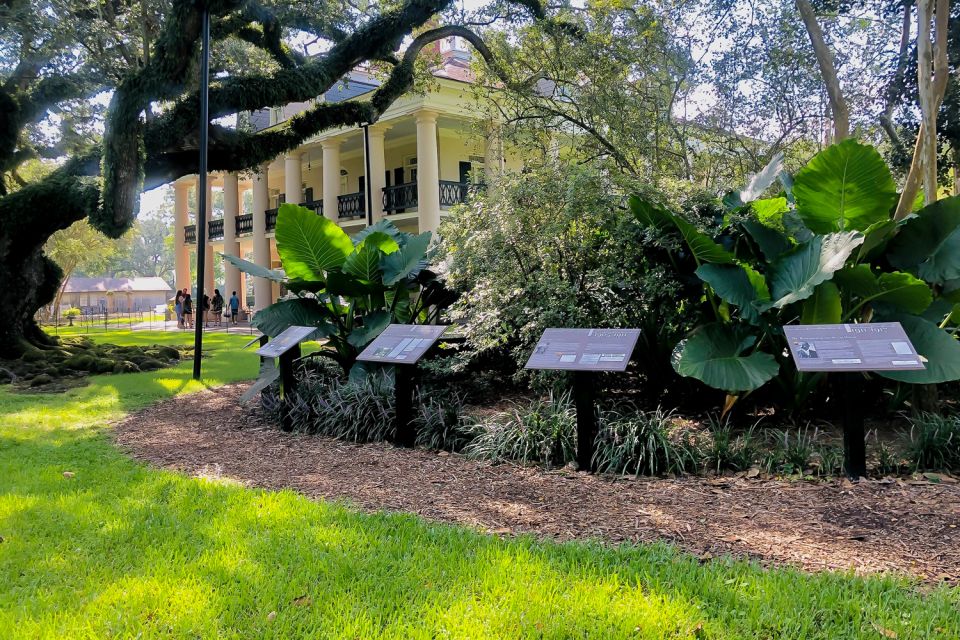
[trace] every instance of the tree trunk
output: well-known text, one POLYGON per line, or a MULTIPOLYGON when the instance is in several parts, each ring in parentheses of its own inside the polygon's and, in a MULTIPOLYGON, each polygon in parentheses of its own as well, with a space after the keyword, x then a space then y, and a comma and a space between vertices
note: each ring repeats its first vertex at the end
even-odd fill
POLYGON ((921 186, 924 190, 924 203, 929 204, 937 200, 937 114, 944 96, 948 79, 947 36, 949 13, 949 0, 942 0, 921 0, 917 3, 918 27, 917 40, 918 62, 918 89, 921 114, 921 121, 910 169, 894 216, 894 220, 901 220, 909 214, 921 186), (931 39, 931 23, 935 23, 935 35, 931 39))
POLYGON ((38 345, 48 345, 54 342, 39 326, 35 320, 35 311, 55 298, 62 273, 56 263, 42 255, 42 246, 38 246, 14 264, 3 261, 0 265, 0 280, 5 284, 0 289, 0 308, 5 310, 5 319, 0 325, 0 357, 13 358, 22 354, 27 343, 38 345))
POLYGON ((834 124, 833 142, 839 142, 849 137, 849 111, 841 89, 834 62, 833 54, 829 47, 826 43, 821 29, 809 0, 794 0, 801 15, 813 48, 829 98, 834 124))

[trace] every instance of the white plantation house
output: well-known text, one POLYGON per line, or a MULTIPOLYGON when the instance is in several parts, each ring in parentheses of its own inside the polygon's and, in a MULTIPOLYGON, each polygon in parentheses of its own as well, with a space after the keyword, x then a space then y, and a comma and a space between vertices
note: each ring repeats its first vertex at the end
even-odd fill
MULTIPOLYGON (((436 81, 426 94, 404 96, 393 104, 377 123, 368 127, 332 129, 317 135, 289 153, 261 166, 259 171, 247 177, 236 173, 210 174, 208 190, 223 189, 223 212, 212 211, 212 197, 208 197, 207 264, 212 264, 216 252, 238 255, 268 268, 280 267, 273 234, 278 206, 285 202, 299 203, 338 223, 349 234, 386 217, 404 231, 435 231, 449 208, 464 201, 493 171, 521 165, 517 157, 506 157, 499 137, 489 131, 472 90, 472 75, 465 43, 452 37, 438 47, 443 62, 433 71, 436 81), (241 209, 243 202, 252 203, 252 209, 241 209), (246 190, 252 190, 252 199, 243 197, 246 190)), ((179 288, 190 287, 190 252, 196 250, 196 230, 189 207, 191 189, 196 189, 196 177, 185 177, 175 182, 175 223, 176 283, 179 288)), ((253 306, 246 298, 246 275, 228 263, 224 263, 224 282, 214 282, 214 269, 207 269, 204 288, 209 292, 218 287, 226 298, 235 290, 242 296, 242 305, 261 308, 279 296, 278 284, 259 278, 253 278, 253 306)), ((359 69, 318 99, 328 101, 349 100, 373 91, 378 82, 368 73, 359 69)), ((255 128, 280 127, 291 116, 307 108, 306 102, 250 114, 255 128)))

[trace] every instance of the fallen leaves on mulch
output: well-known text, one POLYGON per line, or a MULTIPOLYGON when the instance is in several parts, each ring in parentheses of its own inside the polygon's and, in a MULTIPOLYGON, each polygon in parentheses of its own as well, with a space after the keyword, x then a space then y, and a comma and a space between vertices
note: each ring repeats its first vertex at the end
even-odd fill
POLYGON ((868 573, 891 571, 911 575, 927 582, 960 582, 960 485, 904 480, 811 482, 749 479, 745 477, 625 479, 510 465, 496 465, 432 451, 400 449, 386 444, 355 445, 323 437, 284 433, 263 421, 255 409, 238 405, 245 383, 173 399, 133 415, 115 428, 116 443, 135 458, 193 475, 213 476, 271 489, 292 488, 314 498, 345 500, 367 511, 407 511, 431 520, 474 526, 498 534, 528 533, 560 540, 598 538, 612 543, 666 540, 705 559, 725 554, 756 559, 766 564, 789 564, 808 570, 847 570, 868 573))

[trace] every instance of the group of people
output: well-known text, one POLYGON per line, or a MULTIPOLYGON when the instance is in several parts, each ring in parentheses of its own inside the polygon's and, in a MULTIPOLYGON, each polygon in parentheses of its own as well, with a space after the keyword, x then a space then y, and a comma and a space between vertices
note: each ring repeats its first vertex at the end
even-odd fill
MULTIPOLYGON (((217 326, 222 326, 223 317, 226 315, 228 323, 236 325, 239 317, 240 300, 235 290, 228 302, 226 314, 224 312, 224 298, 216 288, 212 298, 204 292, 201 299, 200 310, 204 327, 217 326)), ((174 308, 176 313, 178 328, 185 329, 194 328, 194 302, 188 289, 185 288, 176 292, 174 308)))

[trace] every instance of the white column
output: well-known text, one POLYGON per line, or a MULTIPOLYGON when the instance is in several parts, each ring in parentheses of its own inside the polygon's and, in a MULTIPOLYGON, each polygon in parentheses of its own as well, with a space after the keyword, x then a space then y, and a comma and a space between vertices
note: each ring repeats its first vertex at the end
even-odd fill
POLYGON ((418 112, 416 118, 417 140, 417 176, 419 227, 420 232, 430 231, 435 233, 440 223, 439 174, 439 167, 437 133, 437 113, 423 110, 418 112))
POLYGON ((174 184, 175 204, 174 208, 175 218, 174 226, 175 246, 175 288, 179 290, 190 286, 190 264, 189 249, 185 240, 185 227, 188 223, 189 217, 188 207, 190 182, 178 180, 174 184))
MULTIPOLYGON (((207 295, 212 297, 215 286, 215 273, 213 243, 208 233, 205 249, 205 260, 204 289, 207 295)), ((212 206, 212 176, 208 174, 206 185, 206 219, 209 230, 209 222, 212 218, 213 207, 212 206)), ((198 292, 198 304, 202 299, 202 292, 198 292)))
POLYGON ((372 202, 368 204, 374 223, 383 218, 383 190, 385 186, 385 172, 386 168, 385 157, 385 133, 389 127, 381 125, 372 125, 368 127, 369 147, 369 158, 370 176, 366 176, 370 186, 372 202))
POLYGON ((329 139, 322 142, 323 201, 323 212, 325 217, 335 222, 339 221, 338 208, 338 197, 340 193, 340 146, 342 141, 338 139, 329 139))
POLYGON ((287 203, 297 204, 301 204, 302 196, 302 174, 301 153, 293 153, 285 156, 284 165, 285 199, 287 203))
MULTIPOLYGON (((253 183, 253 251, 254 263, 260 266, 270 268, 271 264, 269 240, 266 235, 266 211, 269 206, 268 173, 268 164, 261 165, 260 172, 254 174, 253 183)), ((271 293, 271 282, 267 278, 254 278, 254 296, 257 309, 262 309, 272 304, 271 293)))
MULTIPOLYGON (((236 219, 239 214, 239 182, 237 173, 225 173, 223 177, 224 191, 224 248, 223 253, 240 257, 240 247, 236 234, 236 219)), ((228 301, 232 291, 239 291, 240 281, 240 271, 229 262, 224 261, 224 287, 225 291, 221 292, 228 301)))

